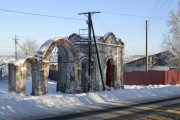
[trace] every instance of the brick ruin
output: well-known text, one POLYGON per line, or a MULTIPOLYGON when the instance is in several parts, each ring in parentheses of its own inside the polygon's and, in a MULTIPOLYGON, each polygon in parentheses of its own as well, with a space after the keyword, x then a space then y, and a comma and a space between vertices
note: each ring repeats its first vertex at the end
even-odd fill
MULTIPOLYGON (((21 58, 15 61, 16 62, 9 63, 9 91, 14 91, 17 93, 22 93, 26 94, 26 83, 27 65, 29 64, 32 69, 32 95, 40 95, 48 93, 48 80, 50 64, 50 59, 52 51, 56 46, 57 49, 57 56, 58 54, 56 72, 57 70, 57 86, 56 90, 66 93, 72 93, 87 92, 91 90, 96 91, 102 90, 102 82, 100 76, 95 48, 93 41, 92 44, 92 48, 91 53, 92 51, 91 62, 91 75, 89 81, 88 70, 89 66, 88 51, 88 38, 84 37, 77 34, 73 34, 66 38, 60 38, 47 40, 40 48, 38 52, 37 52, 35 56, 28 56, 24 58, 21 58)), ((97 45, 100 58, 101 67, 102 67, 103 80, 107 88, 112 88, 116 89, 123 88, 123 80, 122 82, 123 76, 122 71, 123 57, 124 43, 120 39, 116 38, 113 33, 108 33, 101 37, 96 37, 97 45)))

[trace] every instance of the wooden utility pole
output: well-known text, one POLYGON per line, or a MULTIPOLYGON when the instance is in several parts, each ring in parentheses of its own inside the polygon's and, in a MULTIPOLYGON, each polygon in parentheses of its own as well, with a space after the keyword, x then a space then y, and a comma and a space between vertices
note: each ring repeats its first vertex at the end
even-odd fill
POLYGON ((146 64, 145 71, 148 71, 148 20, 146 20, 146 64))
POLYGON ((99 68, 101 77, 101 79, 103 87, 103 91, 105 91, 105 84, 103 78, 102 70, 100 60, 97 46, 96 41, 95 34, 93 26, 92 19, 91 21, 92 27, 93 37, 95 45, 97 56, 99 68))
POLYGON ((17 49, 17 44, 18 36, 15 35, 15 38, 13 39, 15 42, 15 60, 17 60, 17 54, 18 56, 17 49))
POLYGON ((87 25, 88 23, 88 29, 89 43, 89 70, 88 68, 89 81, 93 82, 91 80, 91 53, 92 55, 91 50, 92 50, 91 47, 91 31, 93 31, 93 37, 95 45, 97 56, 99 68, 101 76, 101 78, 103 86, 103 90, 105 91, 105 87, 103 78, 101 66, 98 52, 96 42, 95 35, 93 27, 92 20, 91 16, 96 13, 101 13, 99 12, 87 12, 83 13, 79 13, 79 15, 82 15, 83 14, 87 16, 88 18, 87 25))

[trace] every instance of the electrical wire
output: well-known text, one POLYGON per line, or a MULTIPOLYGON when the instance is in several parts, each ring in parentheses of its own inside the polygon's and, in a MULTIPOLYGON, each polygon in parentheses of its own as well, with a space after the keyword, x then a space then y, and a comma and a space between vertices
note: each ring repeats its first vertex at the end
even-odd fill
POLYGON ((105 30, 99 25, 95 22, 93 22, 95 25, 99 27, 102 31, 107 32, 106 30, 105 30))
POLYGON ((156 13, 155 17, 158 18, 160 18, 158 16, 160 15, 164 8, 167 2, 167 0, 166 0, 162 1, 162 2, 157 12, 156 13))
POLYGON ((107 28, 108 30, 112 31, 110 27, 103 22, 96 14, 95 17, 99 20, 101 24, 107 28))
POLYGON ((83 20, 84 22, 85 19, 72 18, 66 17, 57 16, 49 15, 42 14, 34 13, 27 12, 15 11, 11 10, 3 9, 0 8, 0 11, 8 12, 20 14, 32 15, 35 16, 46 17, 53 18, 64 19, 77 20, 83 20))
POLYGON ((157 19, 156 19, 155 24, 156 26, 159 22, 159 21, 163 16, 166 11, 170 5, 172 1, 172 0, 169 1, 169 2, 166 0, 164 0, 159 7, 157 13, 156 11, 156 15, 153 17, 159 18, 157 19))
POLYGON ((147 16, 140 15, 136 15, 130 14, 121 13, 107 12, 102 12, 100 13, 109 14, 118 15, 122 16, 135 17, 143 18, 154 19, 162 19, 162 20, 167 18, 159 18, 147 16))
MULTIPOLYGON (((161 14, 159 18, 162 18, 169 7, 171 5, 172 1, 173 0, 170 0, 162 14, 161 14)), ((158 20, 158 22, 159 22, 159 21, 158 20)))
POLYGON ((155 6, 154 6, 152 14, 152 17, 154 17, 154 13, 155 14, 160 2, 160 0, 156 0, 155 6))

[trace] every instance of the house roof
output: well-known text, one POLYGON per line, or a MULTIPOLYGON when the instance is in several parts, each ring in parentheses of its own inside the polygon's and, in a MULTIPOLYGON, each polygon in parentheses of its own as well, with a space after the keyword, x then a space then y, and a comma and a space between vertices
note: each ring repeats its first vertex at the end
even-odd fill
MULTIPOLYGON (((168 51, 165 51, 152 55, 147 56, 150 57, 154 57, 155 61, 156 61, 155 64, 155 65, 160 66, 162 66, 167 65, 167 61, 170 56, 172 56, 172 54, 168 51)), ((138 59, 127 63, 124 65, 129 65, 135 63, 139 61, 143 61, 147 58, 145 57, 138 59)))

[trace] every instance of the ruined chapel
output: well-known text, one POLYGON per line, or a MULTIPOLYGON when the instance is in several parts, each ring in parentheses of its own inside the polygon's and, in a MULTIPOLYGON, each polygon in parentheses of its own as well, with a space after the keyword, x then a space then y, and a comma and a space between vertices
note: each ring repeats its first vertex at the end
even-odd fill
POLYGON ((22 93, 26 94, 26 83, 27 65, 29 64, 32 68, 31 72, 32 76, 32 95, 40 95, 48 93, 48 82, 49 76, 56 75, 57 84, 56 91, 60 91, 66 93, 79 93, 91 91, 99 91, 103 89, 103 84, 104 83, 106 88, 110 89, 112 88, 116 89, 123 88, 123 71, 122 73, 123 57, 124 43, 113 34, 114 33, 109 32, 103 36, 97 36, 95 37, 97 45, 100 61, 102 72, 103 81, 102 81, 98 64, 97 55, 94 42, 91 42, 91 57, 89 61, 89 49, 88 45, 89 41, 88 38, 74 33, 67 38, 61 38, 49 39, 42 45, 38 51, 35 56, 26 56, 25 58, 21 58, 9 64, 9 91, 14 91, 18 93, 22 93), (50 60, 52 52, 55 47, 57 50, 57 64, 53 67, 50 60), (89 67, 91 72, 89 77, 88 73, 89 67))

